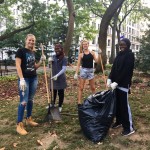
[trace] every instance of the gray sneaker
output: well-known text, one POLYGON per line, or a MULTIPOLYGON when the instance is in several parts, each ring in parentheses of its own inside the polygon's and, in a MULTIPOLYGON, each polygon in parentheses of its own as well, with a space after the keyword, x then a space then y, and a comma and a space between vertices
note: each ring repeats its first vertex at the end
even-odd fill
POLYGON ((134 131, 136 130, 129 131, 123 130, 125 131, 122 131, 121 135, 124 136, 128 136, 136 132, 134 131))

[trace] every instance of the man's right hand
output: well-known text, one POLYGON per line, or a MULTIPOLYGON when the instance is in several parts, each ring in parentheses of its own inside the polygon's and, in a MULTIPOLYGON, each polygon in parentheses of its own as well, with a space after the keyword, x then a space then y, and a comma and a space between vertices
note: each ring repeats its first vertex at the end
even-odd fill
POLYGON ((24 79, 25 78, 20 78, 20 83, 19 87, 20 85, 20 90, 25 91, 26 89, 26 83, 24 79))
POLYGON ((78 77, 78 74, 75 74, 74 76, 74 80, 75 78, 77 81, 78 77))
POLYGON ((118 85, 118 83, 114 82, 113 83, 112 82, 110 86, 112 90, 116 89, 116 88, 118 85))

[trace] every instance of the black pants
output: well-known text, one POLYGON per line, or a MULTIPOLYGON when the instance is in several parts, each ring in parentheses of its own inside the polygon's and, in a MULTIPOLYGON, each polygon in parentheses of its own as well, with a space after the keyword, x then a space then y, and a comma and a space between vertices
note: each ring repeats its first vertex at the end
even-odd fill
POLYGON ((133 130, 133 125, 131 111, 128 101, 128 92, 123 91, 119 89, 116 89, 116 121, 117 123, 121 123, 123 127, 124 130, 131 131, 133 130))
POLYGON ((64 99, 64 89, 56 90, 54 88, 54 104, 55 104, 57 96, 57 92, 58 93, 59 99, 59 107, 63 107, 62 106, 64 99))

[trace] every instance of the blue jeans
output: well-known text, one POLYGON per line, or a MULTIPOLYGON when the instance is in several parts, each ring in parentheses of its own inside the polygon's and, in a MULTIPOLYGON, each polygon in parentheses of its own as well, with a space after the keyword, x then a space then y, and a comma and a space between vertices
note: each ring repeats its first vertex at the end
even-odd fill
MULTIPOLYGON (((18 122, 22 122, 24 115, 24 111, 26 106, 27 114, 27 118, 31 116, 32 115, 33 101, 33 100, 37 87, 38 80, 37 77, 33 77, 31 78, 24 78, 26 83, 26 88, 24 92, 19 88, 20 104, 19 102, 18 111, 18 118, 17 122, 20 123, 18 122)), ((19 80, 18 78, 18 86, 19 84, 20 78, 19 80)))

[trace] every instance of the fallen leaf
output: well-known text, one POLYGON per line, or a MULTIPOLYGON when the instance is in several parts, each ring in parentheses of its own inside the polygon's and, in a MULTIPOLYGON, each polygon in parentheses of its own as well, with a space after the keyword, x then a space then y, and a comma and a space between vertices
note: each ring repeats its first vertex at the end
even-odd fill
POLYGON ((99 145, 100 145, 104 144, 101 142, 96 143, 99 145))
POLYGON ((43 145, 43 143, 39 140, 37 140, 38 145, 44 146, 43 145))
POLYGON ((57 135, 56 134, 52 134, 52 137, 57 137, 57 135))
POLYGON ((13 147, 17 147, 18 143, 13 143, 13 147))

